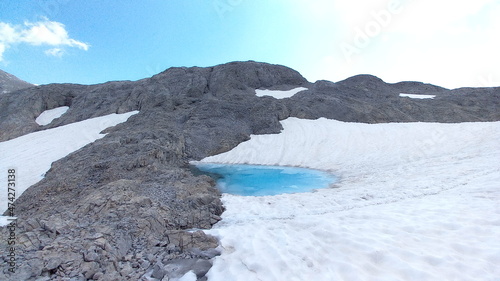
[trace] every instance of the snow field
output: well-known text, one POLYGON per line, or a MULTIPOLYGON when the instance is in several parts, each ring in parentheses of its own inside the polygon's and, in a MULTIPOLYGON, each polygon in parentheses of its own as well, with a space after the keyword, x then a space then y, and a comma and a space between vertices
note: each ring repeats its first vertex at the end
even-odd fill
POLYGON ((433 99, 437 96, 434 95, 430 95, 416 94, 408 94, 400 93, 399 96, 402 97, 406 97, 414 99, 433 99))
POLYGON ((221 222, 207 232, 220 238, 222 253, 209 273, 209 280, 500 280, 500 274, 500 204, 500 122, 447 124, 425 123, 357 124, 324 119, 304 120, 290 118, 282 122, 284 129, 280 134, 254 136, 231 151, 202 160, 208 162, 299 166, 333 171, 341 180, 332 188, 310 193, 260 197, 222 196, 226 209, 221 222))
POLYGON ((68 106, 62 106, 64 107, 60 107, 49 110, 46 110, 39 115, 35 120, 35 121, 38 125, 42 126, 50 124, 53 120, 60 117, 65 113, 66 113, 69 108, 68 106))
MULTIPOLYGON (((18 198, 27 188, 41 180, 46 172, 50 169, 52 162, 56 161, 94 141, 106 136, 100 132, 110 127, 126 121, 131 116, 139 112, 137 111, 120 114, 112 114, 100 117, 93 118, 71 124, 28 134, 8 141, 0 142, 0 149, 2 157, 0 164, 0 182, 7 183, 7 169, 12 168, 16 168, 16 198, 18 198)), ((3 183, 0 187, 0 191, 2 195, 0 198, 0 209, 2 213, 7 209, 7 185, 3 183)), ((0 216, 0 226, 7 224, 7 217, 0 216)))
POLYGON ((266 90, 268 89, 263 90, 257 89, 255 90, 256 94, 258 97, 267 96, 273 97, 277 99, 289 98, 300 92, 308 89, 304 87, 300 87, 286 91, 272 90, 266 90))

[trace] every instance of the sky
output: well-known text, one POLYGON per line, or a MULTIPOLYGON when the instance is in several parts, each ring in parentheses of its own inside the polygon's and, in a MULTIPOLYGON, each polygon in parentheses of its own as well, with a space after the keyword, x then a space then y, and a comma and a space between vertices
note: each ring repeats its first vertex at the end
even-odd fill
POLYGON ((295 69, 311 82, 322 79, 336 82, 357 74, 373 74, 390 83, 402 81, 420 81, 450 88, 466 87, 500 86, 500 0, 457 1, 449 0, 222 0, 172 0, 122 1, 18 0, 14 1, 0 1, 0 68, 32 84, 65 83, 94 84, 117 80, 137 80, 152 76, 170 67, 195 66, 205 67, 235 61, 251 60, 284 65, 295 69))

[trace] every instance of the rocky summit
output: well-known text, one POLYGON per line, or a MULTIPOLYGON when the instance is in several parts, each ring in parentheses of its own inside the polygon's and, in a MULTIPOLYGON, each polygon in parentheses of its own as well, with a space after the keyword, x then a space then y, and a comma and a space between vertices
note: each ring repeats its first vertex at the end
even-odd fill
MULTIPOLYGON (((191 269, 201 281, 211 266, 211 259, 218 255, 216 238, 208 236, 199 229, 207 229, 219 221, 224 208, 214 182, 210 177, 194 175, 191 171, 188 162, 230 150, 254 134, 276 134, 282 129, 280 121, 290 117, 313 119, 322 117, 341 121, 371 123, 398 122, 445 122, 500 121, 500 88, 464 88, 451 90, 418 82, 387 83, 374 76, 360 75, 335 83, 327 81, 309 82, 295 70, 283 66, 249 61, 236 62, 205 68, 171 68, 150 78, 137 81, 122 81, 93 85, 53 84, 26 88, 0 95, 0 141, 7 141, 23 135, 113 113, 140 111, 126 122, 105 130, 106 136, 55 162, 42 180, 25 191, 16 201, 18 244, 18 269, 14 275, 2 268, 0 280, 141 280, 148 276, 149 280, 174 280, 191 269), (302 86, 308 89, 289 98, 257 97, 255 89, 288 90, 302 86), (63 106, 70 107, 66 113, 46 126, 39 126, 34 120, 44 111, 63 106), (401 97, 400 93, 433 95, 434 99, 416 99, 401 97)), ((4 226, 0 234, 7 238, 8 231, 4 226)), ((9 260, 3 250, 0 259, 9 260)))

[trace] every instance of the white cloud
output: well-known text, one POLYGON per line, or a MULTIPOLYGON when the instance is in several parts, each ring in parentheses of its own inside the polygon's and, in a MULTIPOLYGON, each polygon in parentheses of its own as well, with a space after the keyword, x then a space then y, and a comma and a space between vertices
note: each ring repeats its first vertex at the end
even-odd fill
POLYGON ((54 47, 45 51, 45 54, 55 56, 61 56, 63 52, 62 46, 75 47, 86 51, 90 46, 89 44, 70 38, 68 33, 62 23, 51 21, 45 18, 43 20, 35 23, 30 22, 26 22, 22 25, 12 25, 8 23, 0 22, 0 61, 2 61, 4 52, 11 46, 15 44, 23 44, 21 43, 37 46, 46 45, 54 47))
POLYGON ((19 35, 20 35, 18 31, 15 30, 17 29, 9 24, 8 24, 1 22, 0 23, 0 42, 7 43, 11 43, 15 42, 19 40, 19 35))
POLYGON ((3 59, 3 53, 5 52, 6 48, 5 44, 1 43, 0 44, 0 61, 4 60, 3 59))
POLYGON ((73 47, 77 47, 84 50, 88 50, 89 46, 85 43, 70 38, 67 32, 65 29, 64 25, 58 22, 48 21, 43 22, 31 23, 28 22, 24 26, 30 27, 22 32, 22 40, 27 43, 35 45, 40 45, 45 44, 54 46, 58 46, 65 45, 73 47))

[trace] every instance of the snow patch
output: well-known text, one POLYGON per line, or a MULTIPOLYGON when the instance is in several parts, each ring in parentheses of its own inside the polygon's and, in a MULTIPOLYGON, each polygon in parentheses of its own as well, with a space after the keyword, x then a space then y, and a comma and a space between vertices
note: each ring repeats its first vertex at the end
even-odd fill
MULTIPOLYGON (((100 132, 110 127, 126 121, 131 116, 138 113, 138 111, 135 111, 122 114, 112 114, 105 116, 93 118, 59 127, 32 133, 8 141, 0 142, 0 151, 2 151, 2 160, 0 163, 0 182, 7 183, 7 169, 16 168, 16 198, 18 198, 27 188, 43 179, 45 173, 50 169, 52 162, 56 161, 81 148, 92 142, 105 136, 100 132)), ((0 187, 0 191, 2 195, 0 201, 0 211, 3 213, 7 208, 7 185, 3 183, 0 187)), ((7 218, 3 218, 0 222, 5 222, 7 218)))
POLYGON ((65 113, 66 113, 69 108, 68 106, 63 106, 61 107, 55 108, 50 110, 46 110, 39 115, 36 119, 35 121, 38 125, 43 126, 50 124, 54 119, 58 118, 64 114, 65 113))
POLYGON ((500 274, 498 263, 500 259, 500 188, 500 167, 498 163, 500 156, 500 122, 446 124, 430 123, 358 124, 325 119, 309 120, 290 118, 281 122, 284 129, 279 135, 253 135, 250 140, 225 153, 202 160, 208 162, 298 166, 335 171, 341 180, 334 189, 322 189, 314 193, 292 194, 262 197, 245 197, 225 194, 222 199, 226 208, 221 221, 207 232, 220 238, 222 255, 215 259, 214 265, 208 274, 209 280, 460 280, 495 280, 500 274))
POLYGON ((12 221, 13 219, 14 221, 15 217, 1 216, 0 217, 0 227, 3 226, 9 225, 12 221))
POLYGON ((263 90, 257 89, 255 90, 256 94, 258 97, 267 96, 273 97, 277 99, 289 98, 302 91, 307 90, 309 89, 304 87, 303 87, 300 87, 286 91, 272 90, 266 90, 268 89, 263 90))
POLYGON ((436 95, 432 95, 414 94, 410 94, 400 93, 399 96, 402 97, 406 97, 414 99, 433 99, 437 96, 436 95))
POLYGON ((188 272, 180 278, 179 277, 178 281, 194 281, 198 280, 197 276, 196 275, 193 271, 190 271, 188 272))

